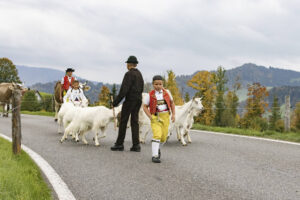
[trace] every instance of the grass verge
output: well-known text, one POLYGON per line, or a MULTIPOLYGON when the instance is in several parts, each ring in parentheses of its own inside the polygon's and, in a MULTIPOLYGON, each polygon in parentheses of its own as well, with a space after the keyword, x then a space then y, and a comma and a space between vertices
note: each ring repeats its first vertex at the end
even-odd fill
POLYGON ((21 111, 21 114, 37 115, 45 116, 49 116, 54 117, 55 115, 55 113, 54 112, 40 111, 21 111))
POLYGON ((51 195, 51 191, 47 185, 42 178, 40 170, 27 154, 23 150, 20 155, 13 155, 11 143, 0 137, 0 199, 11 200, 31 200, 35 199, 44 200, 48 200, 52 199, 51 195))
POLYGON ((266 130, 268 131, 261 132, 254 130, 248 129, 244 129, 228 127, 217 127, 209 126, 198 124, 194 124, 193 129, 199 130, 203 130, 217 132, 227 133, 241 135, 251 136, 267 138, 272 139, 283 140, 287 141, 296 142, 300 143, 300 133, 290 132, 286 133, 282 133, 274 131, 266 130))

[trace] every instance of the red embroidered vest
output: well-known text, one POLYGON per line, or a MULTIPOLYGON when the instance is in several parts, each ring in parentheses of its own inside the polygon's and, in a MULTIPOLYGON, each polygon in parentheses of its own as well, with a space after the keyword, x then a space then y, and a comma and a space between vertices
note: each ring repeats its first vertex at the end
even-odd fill
MULTIPOLYGON (((153 91, 149 92, 150 100, 149 106, 150 112, 151 114, 155 114, 157 110, 157 100, 155 94, 155 90, 151 90, 153 91)), ((165 89, 161 89, 163 90, 163 97, 167 104, 169 111, 171 107, 171 102, 170 97, 168 93, 165 89)))
POLYGON ((64 79, 63 89, 67 91, 71 85, 72 88, 72 85, 75 79, 74 78, 74 77, 71 78, 71 82, 70 84, 68 76, 65 76, 64 79))

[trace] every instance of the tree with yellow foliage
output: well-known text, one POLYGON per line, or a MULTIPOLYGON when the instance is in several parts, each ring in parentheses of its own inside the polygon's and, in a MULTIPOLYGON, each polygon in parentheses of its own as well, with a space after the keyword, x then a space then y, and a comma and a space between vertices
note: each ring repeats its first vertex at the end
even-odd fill
POLYGON ((199 122, 206 125, 210 125, 213 123, 215 115, 213 111, 213 107, 215 99, 216 87, 214 80, 214 76, 213 73, 206 71, 201 71, 192 77, 192 79, 187 82, 187 85, 197 90, 196 96, 202 98, 202 104, 204 108, 204 109, 200 115, 196 118, 196 122, 199 122))
POLYGON ((175 105, 183 105, 184 103, 183 99, 182 98, 181 94, 178 88, 176 81, 176 77, 173 71, 171 70, 169 71, 167 71, 168 77, 166 81, 165 82, 165 86, 171 93, 174 100, 175 105))
POLYGON ((109 88, 103 85, 101 89, 101 91, 99 95, 99 105, 101 106, 105 106, 109 108, 110 106, 110 92, 109 88))

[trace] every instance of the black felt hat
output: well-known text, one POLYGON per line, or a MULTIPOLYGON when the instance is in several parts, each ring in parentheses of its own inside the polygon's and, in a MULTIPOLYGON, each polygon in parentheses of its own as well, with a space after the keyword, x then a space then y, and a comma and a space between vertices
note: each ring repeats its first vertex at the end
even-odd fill
POLYGON ((75 70, 71 68, 67 68, 66 72, 74 72, 75 70))
POLYGON ((138 64, 138 61, 136 57, 134 56, 129 56, 128 61, 127 59, 126 63, 138 64))

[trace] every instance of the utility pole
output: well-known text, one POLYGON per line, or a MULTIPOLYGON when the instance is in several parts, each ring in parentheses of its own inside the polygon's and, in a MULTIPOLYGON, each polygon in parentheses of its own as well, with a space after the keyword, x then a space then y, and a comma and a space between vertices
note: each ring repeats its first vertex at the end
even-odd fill
POLYGON ((285 98, 285 132, 289 132, 290 130, 290 97, 288 94, 285 98))
POLYGON ((11 92, 13 93, 12 100, 12 145, 13 153, 16 154, 20 154, 21 152, 21 119, 20 115, 21 97, 21 90, 17 89, 15 89, 11 92))

